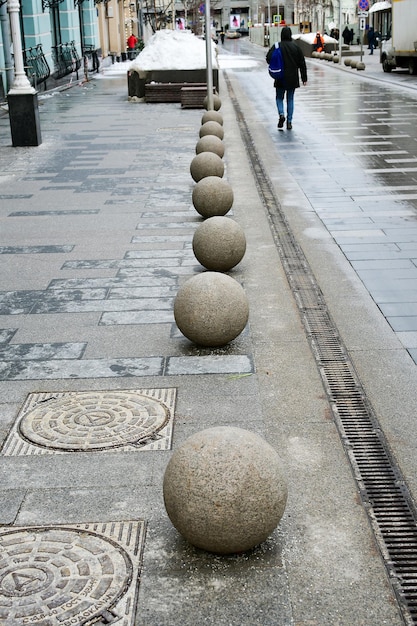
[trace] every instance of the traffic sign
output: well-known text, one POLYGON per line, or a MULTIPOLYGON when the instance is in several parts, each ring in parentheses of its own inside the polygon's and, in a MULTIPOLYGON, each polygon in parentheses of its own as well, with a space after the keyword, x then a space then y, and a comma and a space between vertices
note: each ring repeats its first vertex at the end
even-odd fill
POLYGON ((360 17, 359 22, 359 30, 364 31, 366 27, 366 24, 365 17, 360 17))
POLYGON ((359 0, 358 3, 358 7, 359 11, 367 11, 369 8, 369 0, 359 0))

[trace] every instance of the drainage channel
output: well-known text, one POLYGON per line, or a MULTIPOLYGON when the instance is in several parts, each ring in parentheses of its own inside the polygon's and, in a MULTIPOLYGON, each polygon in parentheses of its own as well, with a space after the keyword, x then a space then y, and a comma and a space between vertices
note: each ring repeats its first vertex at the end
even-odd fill
POLYGON ((248 127, 228 76, 224 71, 224 76, 261 199, 266 209, 274 239, 289 283, 296 300, 306 333, 319 369, 344 449, 349 459, 360 494, 403 616, 406 625, 417 625, 417 512, 400 470, 390 452, 388 444, 327 308, 324 298, 303 252, 297 243, 288 224, 272 185, 256 150, 248 127))

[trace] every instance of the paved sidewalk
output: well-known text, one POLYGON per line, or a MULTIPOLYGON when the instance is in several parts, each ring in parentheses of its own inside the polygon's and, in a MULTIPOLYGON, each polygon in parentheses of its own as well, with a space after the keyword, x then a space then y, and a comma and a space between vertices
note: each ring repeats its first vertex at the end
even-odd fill
POLYGON ((177 104, 146 105, 127 102, 126 78, 112 75, 41 100, 42 145, 38 148, 11 148, 7 117, 0 118, 0 308, 1 476, 0 521, 7 546, 3 570, 10 594, 0 594, 0 616, 7 614, 7 626, 22 624, 15 598, 33 597, 32 622, 45 625, 45 589, 47 585, 58 616, 51 624, 81 624, 93 615, 100 625, 116 622, 124 626, 251 625, 400 625, 402 621, 333 421, 320 377, 291 294, 241 140, 234 111, 222 78, 221 93, 225 129, 226 177, 236 194, 231 216, 244 227, 248 253, 231 275, 243 284, 250 304, 250 323, 241 336, 224 349, 199 349, 182 337, 174 323, 172 309, 177 288, 193 274, 203 271, 192 254, 192 235, 201 218, 192 207, 189 166, 196 150, 202 110, 181 110, 177 104), (282 456, 288 477, 289 499, 283 521, 267 542, 248 554, 222 558, 193 549, 175 532, 166 515, 162 499, 162 477, 171 452, 193 432, 217 424, 243 427, 262 434, 282 456), (44 557, 42 566, 19 568, 8 567, 21 544, 44 557), (93 403, 100 408, 95 426, 103 426, 85 449, 85 409, 93 403), (137 436, 120 444, 113 434, 127 422, 137 436), (25 575, 26 593, 12 595, 10 584, 25 575), (157 421, 159 429, 137 445, 144 428, 157 421), (41 549, 34 548, 32 526, 41 527, 41 549), (138 420, 137 396, 143 423, 138 420), (81 560, 88 568, 74 566, 81 560))

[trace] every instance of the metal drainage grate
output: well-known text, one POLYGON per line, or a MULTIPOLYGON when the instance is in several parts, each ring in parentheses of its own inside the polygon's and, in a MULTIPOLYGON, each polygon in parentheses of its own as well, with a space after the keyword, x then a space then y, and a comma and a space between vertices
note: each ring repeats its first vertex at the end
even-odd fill
POLYGON ((406 624, 417 625, 417 512, 400 470, 392 456, 385 438, 328 311, 319 287, 304 255, 294 238, 275 194, 270 180, 262 164, 229 79, 225 73, 229 94, 234 106, 242 138, 250 160, 260 196, 266 209, 274 237, 288 281, 293 292, 318 366, 320 371, 341 439, 351 464, 364 507, 368 515, 404 619, 406 624))

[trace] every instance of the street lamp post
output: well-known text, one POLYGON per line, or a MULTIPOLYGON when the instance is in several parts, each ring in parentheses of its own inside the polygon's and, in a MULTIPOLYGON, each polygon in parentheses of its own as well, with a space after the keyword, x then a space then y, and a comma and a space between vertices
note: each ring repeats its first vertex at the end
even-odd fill
POLYGON ((8 0, 8 9, 10 20, 11 35, 13 43, 14 63, 15 67, 14 78, 12 85, 8 93, 9 114, 13 146, 38 146, 42 142, 41 137, 37 94, 36 90, 32 87, 24 71, 23 52, 22 48, 19 18, 20 6, 19 0, 8 0))
POLYGON ((210 4, 210 0, 205 0, 205 31, 206 53, 206 72, 207 94, 207 110, 213 110, 214 106, 213 91, 213 82, 212 59, 212 49, 211 36, 210 15, 211 11, 210 4))
POLYGON ((341 65, 342 61, 342 0, 339 0, 339 39, 338 43, 339 43, 338 47, 339 57, 339 62, 341 65))

